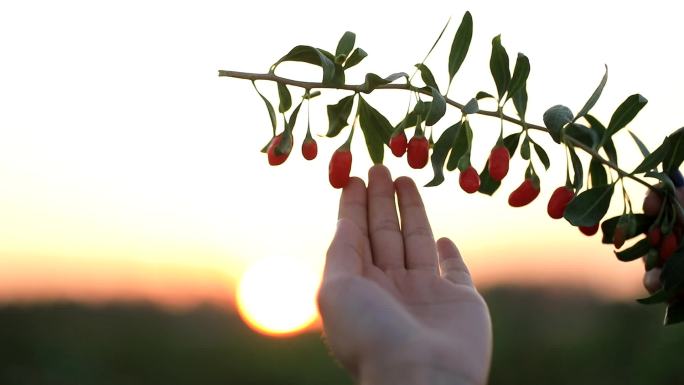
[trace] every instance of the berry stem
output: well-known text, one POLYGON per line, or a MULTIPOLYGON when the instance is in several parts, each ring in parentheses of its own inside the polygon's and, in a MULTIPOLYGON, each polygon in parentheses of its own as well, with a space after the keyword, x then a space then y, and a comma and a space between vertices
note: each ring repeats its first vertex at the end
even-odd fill
MULTIPOLYGON (((317 82, 310 82, 302 81, 281 77, 272 72, 264 74, 225 70, 219 70, 219 77, 228 77, 253 81, 260 80, 271 81, 287 85, 308 89, 336 89, 353 91, 357 93, 364 92, 364 84, 353 85, 349 84, 335 85, 325 84, 317 82)), ((616 171, 620 177, 625 177, 631 179, 653 191, 658 191, 655 187, 642 179, 623 170, 616 164, 607 159, 603 158, 596 150, 571 137, 564 137, 565 141, 582 150, 600 162, 616 171)), ((501 119, 519 126, 546 132, 550 131, 546 127, 522 121, 513 117, 505 115, 500 108, 499 111, 478 110, 477 114, 501 119)), ((432 96, 431 90, 417 87, 410 84, 399 84, 391 83, 376 87, 375 89, 383 89, 406 90, 429 96, 432 96)), ((464 104, 459 103, 445 96, 446 103, 461 110, 464 108, 464 104)))

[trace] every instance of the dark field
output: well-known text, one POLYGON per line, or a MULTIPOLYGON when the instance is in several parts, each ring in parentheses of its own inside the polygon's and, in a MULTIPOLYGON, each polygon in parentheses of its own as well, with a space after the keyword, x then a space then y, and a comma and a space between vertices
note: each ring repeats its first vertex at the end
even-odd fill
MULTIPOLYGON (((284 339, 262 337, 248 330, 234 314, 208 306, 181 313, 168 312, 147 304, 114 304, 95 306, 65 303, 27 305, 5 305, 0 308, 0 385, 38 384, 130 384, 270 384, 287 385, 326 384, 352 384, 351 380, 329 357, 319 335, 311 334, 284 339)), ((502 288, 486 293, 494 324, 495 346, 490 385, 517 384, 584 384, 684 384, 684 325, 661 327, 663 307, 601 302, 587 295, 574 292, 542 292, 538 290, 502 288)))

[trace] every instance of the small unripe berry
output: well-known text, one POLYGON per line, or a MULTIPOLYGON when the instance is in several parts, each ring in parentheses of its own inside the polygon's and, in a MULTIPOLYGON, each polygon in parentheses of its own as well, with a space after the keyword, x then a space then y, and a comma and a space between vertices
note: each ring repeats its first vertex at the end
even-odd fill
POLYGON ((566 208, 569 203, 575 196, 574 191, 570 188, 566 186, 561 186, 556 189, 549 200, 547 208, 547 211, 550 217, 554 219, 559 219, 564 216, 564 212, 566 208))
POLYGON ((305 139, 303 143, 302 144, 302 151, 303 157, 307 160, 312 160, 316 158, 317 154, 317 143, 313 138, 309 137, 310 138, 305 139))
POLYGON ((406 153, 407 149, 407 138, 404 131, 400 131, 391 137, 389 142, 389 146, 393 154, 397 157, 402 157, 406 153))
POLYGON ((627 231, 626 226, 619 224, 616 227, 613 237, 613 243, 616 249, 620 249, 624 244, 626 237, 626 233, 627 231))
POLYGON ((468 168, 460 174, 459 179, 459 183, 462 189, 466 192, 470 194, 474 193, 478 191, 480 186, 480 179, 479 175, 476 170, 472 166, 468 166, 468 168))
POLYGON ((539 187, 535 185, 534 181, 530 178, 526 178, 519 187, 510 194, 508 201, 509 205, 513 207, 521 207, 526 205, 530 203, 539 195, 540 191, 539 187))
POLYGON ((584 234, 588 236, 592 236, 597 233, 599 228, 599 224, 596 224, 592 226, 579 226, 579 230, 584 234))
POLYGON ((510 155, 507 148, 503 145, 499 145, 494 147, 491 152, 489 158, 489 163, 488 170, 491 177, 495 181, 500 181, 507 175, 509 167, 510 155))
POLYGON ((423 136, 413 136, 409 142, 407 148, 407 154, 408 162, 409 166, 415 169, 420 169, 426 166, 428 161, 429 149, 429 143, 427 139, 423 136))
POLYGON ((273 138, 270 143, 267 151, 269 164, 273 166, 279 165, 285 162, 289 155, 291 151, 292 147, 291 140, 290 145, 286 148, 284 153, 278 154, 277 149, 283 138, 283 134, 281 133, 273 138))
POLYGON ((329 179, 331 186, 337 189, 343 188, 349 183, 352 160, 352 153, 347 149, 340 148, 333 153, 329 165, 329 179))

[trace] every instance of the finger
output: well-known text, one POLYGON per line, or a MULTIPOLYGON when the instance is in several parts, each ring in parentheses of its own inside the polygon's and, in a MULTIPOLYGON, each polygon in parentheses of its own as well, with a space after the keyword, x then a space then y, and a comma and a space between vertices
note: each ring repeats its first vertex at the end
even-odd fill
POLYGON ((370 259, 369 251, 363 235, 357 225, 347 218, 343 218, 338 221, 335 235, 327 252, 324 273, 324 281, 334 276, 347 274, 356 275, 361 274, 364 259, 370 259))
POLYGON ((374 264, 384 270, 389 269, 404 269, 404 245, 396 209, 394 184, 388 169, 381 165, 375 165, 369 171, 368 198, 368 222, 373 260, 374 264))
MULTIPOLYGON (((662 197, 657 193, 651 190, 649 190, 645 199, 643 203, 643 210, 646 215, 651 216, 657 216, 660 210, 662 203, 662 197)), ((676 191, 677 198, 680 202, 684 202, 684 187, 679 187, 676 191)))
POLYGON ((660 277, 663 269, 657 268, 653 268, 645 273, 643 278, 643 282, 644 286, 650 293, 654 293, 660 289, 661 285, 660 277))
POLYGON ((343 190, 341 195, 338 215, 338 219, 347 218, 357 225, 363 235, 367 237, 368 232, 367 227, 367 207, 366 188, 364 182, 360 179, 356 177, 352 177, 347 185, 343 190))
POLYGON ((439 258, 439 264, 442 277, 456 284, 473 286, 471 275, 456 245, 449 238, 442 238, 437 241, 437 250, 439 258))
POLYGON ((432 270, 438 274, 437 256, 434 239, 425 208, 419 193, 415 184, 410 178, 404 177, 400 177, 395 182, 395 186, 398 198, 404 246, 404 254, 406 267, 409 269, 419 269, 432 270))

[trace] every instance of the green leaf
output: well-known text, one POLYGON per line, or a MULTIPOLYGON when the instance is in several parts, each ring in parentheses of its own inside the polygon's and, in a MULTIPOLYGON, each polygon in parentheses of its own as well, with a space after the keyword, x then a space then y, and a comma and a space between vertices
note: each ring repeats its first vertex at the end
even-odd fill
POLYGON ((636 243, 632 246, 626 249, 619 251, 614 252, 617 257, 620 261, 627 262, 640 258, 648 252, 651 246, 647 238, 644 238, 636 243))
POLYGON ((465 115, 477 113, 479 110, 478 100, 475 98, 473 98, 469 100, 461 111, 465 115))
POLYGON ((425 84, 426 86, 431 87, 438 89, 438 87, 434 77, 432 73, 429 68, 425 65, 421 63, 419 63, 414 66, 417 67, 421 74, 421 78, 425 84))
POLYGON ((502 99, 508 88, 511 78, 509 63, 509 58, 507 53, 501 42, 501 35, 497 35, 492 41, 492 50, 490 58, 490 71, 495 82, 497 88, 499 99, 502 99))
POLYGON ((573 120, 573 113, 568 107, 561 105, 555 105, 546 111, 543 116, 543 120, 545 125, 549 130, 550 135, 556 143, 561 143, 562 130, 565 125, 573 120))
POLYGON ((446 102, 439 90, 434 87, 429 87, 432 91, 432 102, 425 121, 427 126, 432 126, 438 122, 444 115, 446 111, 446 102))
POLYGON ((494 98, 494 96, 488 93, 483 91, 479 91, 476 95, 476 99, 479 100, 490 98, 494 98))
POLYGON ((587 114, 584 117, 590 125, 591 130, 595 132, 597 138, 603 138, 600 142, 607 155, 609 160, 614 163, 618 165, 618 159, 616 150, 613 142, 611 138, 605 136, 606 129, 594 116, 587 114))
POLYGON ((508 151, 511 156, 516 153, 517 148, 519 143, 519 139, 521 134, 521 132, 511 134, 504 138, 503 141, 504 146, 506 147, 508 151))
POLYGON ((604 88, 607 82, 608 76, 608 68, 606 64, 605 68, 605 72, 600 83, 589 99, 578 113, 573 121, 575 121, 581 117, 585 116, 595 104, 599 99, 604 88))
POLYGON ((286 85, 282 83, 277 83, 278 92, 280 100, 279 108, 279 112, 282 113, 287 111, 291 108, 292 102, 290 93, 286 85))
POLYGON ((614 185, 609 185, 596 187, 582 192, 573 199, 567 206, 564 215, 566 220, 575 226, 592 226, 600 222, 608 210, 614 189, 614 185))
POLYGON ((299 112, 303 102, 303 99, 297 106, 293 112, 292 112, 288 121, 286 121, 286 131, 292 131, 295 125, 298 115, 299 112))
POLYGON ((509 99, 525 87, 530 71, 530 66, 529 59, 523 54, 519 52, 516 62, 511 80, 508 88, 508 92, 507 99, 509 99))
POLYGON ((353 32, 347 31, 343 35, 339 41, 336 50, 336 56, 343 55, 345 56, 349 55, 353 48, 355 43, 356 36, 353 32))
POLYGON ((525 119, 526 111, 528 100, 528 96, 526 88, 526 84, 520 90, 513 95, 513 100, 514 106, 520 118, 524 121, 525 119))
POLYGON ((508 88, 511 78, 509 63, 509 58, 507 53, 501 42, 501 35, 497 35, 492 41, 492 50, 490 60, 490 70, 497 88, 499 99, 502 99, 508 88))
POLYGON ((647 104, 647 100, 639 94, 635 94, 628 97, 617 109, 612 116, 606 133, 609 137, 613 135, 632 121, 643 107, 647 104))
POLYGON ((419 100, 414 107, 414 109, 410 112, 397 124, 396 129, 403 129, 412 127, 416 125, 418 117, 421 117, 421 122, 426 118, 427 114, 431 107, 431 102, 424 102, 419 100))
POLYGON ((526 135, 524 139, 523 140, 520 151, 521 157, 525 160, 529 160, 530 158, 530 143, 529 136, 526 135))
POLYGON ((604 165, 599 161, 594 158, 592 158, 589 169, 589 173, 592 187, 596 187, 601 186, 608 184, 607 174, 604 165))
POLYGON ((278 64, 287 61, 305 62, 311 64, 320 66, 323 71, 323 78, 322 83, 331 83, 334 76, 335 70, 334 56, 326 51, 309 46, 300 45, 295 47, 272 66, 271 71, 274 71, 278 64))
POLYGON ((473 30, 473 22, 470 12, 466 12, 463 17, 460 25, 456 33, 451 47, 448 66, 449 76, 449 82, 451 82, 455 75, 457 73, 465 59, 471 42, 473 30))
POLYGON ((661 289, 657 291, 648 297, 644 298, 638 299, 637 300, 640 304, 647 305, 663 303, 669 300, 671 294, 661 288, 661 289))
POLYGON ((580 191, 584 183, 583 182, 584 175, 583 172, 583 167, 581 161, 577 155, 574 147, 569 146, 568 150, 570 154, 572 164, 574 173, 573 184, 575 191, 580 191))
POLYGON ((501 183, 500 181, 496 181, 492 179, 489 173, 488 168, 488 160, 486 164, 480 175, 481 184, 478 192, 491 196, 500 187, 501 183))
POLYGON ((663 161, 664 172, 669 174, 677 171, 684 160, 684 128, 680 128, 672 134, 668 136, 665 140, 668 144, 667 153, 663 161))
POLYGON ((546 170, 548 170, 550 166, 550 160, 547 154, 543 148, 535 142, 532 142, 533 144, 537 155, 544 166, 546 170))
POLYGON ((434 173, 434 178, 425 186, 428 187, 437 186, 443 182, 445 178, 444 179, 443 169, 446 158, 453 146, 462 124, 458 122, 445 130, 440 137, 435 143, 431 157, 431 161, 434 173))
POLYGON ((461 126, 457 131, 457 133, 453 143, 447 164, 447 170, 452 171, 456 169, 461 158, 469 151, 470 147, 471 137, 462 124, 461 126))
POLYGON ((632 173, 637 174, 655 170, 660 163, 663 162, 668 153, 669 147, 669 142, 664 141, 658 148, 651 153, 645 156, 643 160, 635 169, 632 173))
POLYGON ((675 301, 675 302, 668 304, 666 311, 664 322, 664 325, 670 325, 682 322, 684 321, 684 301, 680 300, 675 301))
POLYGON ((407 74, 403 72, 399 72, 390 75, 385 78, 381 78, 381 77, 373 73, 368 73, 365 77, 365 81, 361 88, 363 93, 369 93, 378 87, 387 84, 391 83, 401 78, 408 78, 407 74))
POLYGON ((594 148, 599 144, 600 138, 596 136, 595 131, 583 125, 576 123, 570 123, 565 127, 564 134, 565 136, 570 137, 589 147, 594 148))
POLYGON ((633 139, 637 145, 640 151, 644 157, 649 156, 650 152, 643 142, 631 131, 629 129, 628 132, 633 139))
POLYGON ((329 123, 329 128, 326 136, 330 137, 334 137, 338 135, 344 127, 348 126, 348 120, 353 104, 355 95, 350 95, 339 100, 337 104, 327 106, 327 112, 329 123))
POLYGON ((352 51, 351 55, 349 55, 343 66, 344 69, 348 69, 358 64, 368 55, 364 50, 360 48, 357 48, 352 51))
POLYGON ((252 81, 253 86, 261 98, 264 102, 268 111, 272 126, 273 137, 275 135, 277 124, 276 116, 274 108, 270 102, 258 89, 254 81, 252 81))
POLYGON ((359 117, 359 122, 363 132, 368 150, 371 158, 375 164, 382 164, 384 155, 384 145, 388 143, 391 135, 394 129, 387 119, 378 111, 370 105, 361 97, 359 97, 358 109, 359 117))
MULTIPOLYGON (((627 234, 626 239, 630 239, 644 233, 649 229, 655 219, 644 214, 631 214, 631 220, 637 224, 633 234, 627 234)), ((607 244, 612 244, 616 227, 622 215, 619 215, 606 220, 601 224, 602 236, 602 243, 607 244)))

